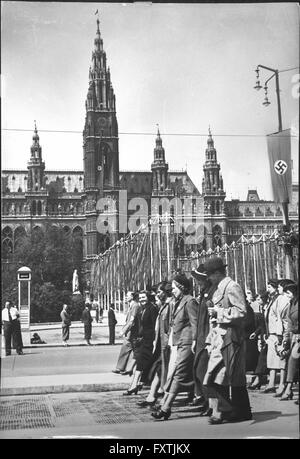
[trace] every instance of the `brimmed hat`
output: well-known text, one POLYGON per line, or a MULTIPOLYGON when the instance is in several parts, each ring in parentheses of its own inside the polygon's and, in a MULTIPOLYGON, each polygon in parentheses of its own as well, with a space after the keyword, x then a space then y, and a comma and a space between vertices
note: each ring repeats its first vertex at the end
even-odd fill
POLYGON ((278 280, 274 279, 270 279, 267 281, 267 285, 271 285, 273 288, 277 288, 278 284, 278 280))
POLYGON ((191 272, 192 277, 193 277, 198 280, 203 280, 207 278, 207 274, 205 273, 204 272, 204 264, 200 264, 197 268, 194 268, 191 272))
POLYGON ((296 295, 298 290, 298 285, 296 283, 292 282, 291 283, 285 284, 283 287, 283 291, 285 292, 289 291, 294 295, 296 295))
POLYGON ((224 269, 227 265, 228 264, 224 264, 222 259, 219 257, 214 257, 205 261, 204 266, 204 273, 208 275, 209 275, 219 270, 224 270, 224 269))
POLYGON ((190 281, 185 274, 178 274, 174 276, 173 280, 180 286, 186 290, 189 290, 191 286, 190 283, 190 281))

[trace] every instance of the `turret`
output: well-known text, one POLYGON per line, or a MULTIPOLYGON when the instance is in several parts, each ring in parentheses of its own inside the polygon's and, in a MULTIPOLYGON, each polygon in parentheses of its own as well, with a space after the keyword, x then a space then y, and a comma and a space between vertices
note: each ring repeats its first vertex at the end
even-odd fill
POLYGON ((42 149, 39 143, 39 137, 37 129, 36 122, 34 122, 35 124, 33 137, 32 138, 33 142, 31 148, 31 155, 30 159, 28 163, 28 178, 27 191, 40 191, 44 186, 44 176, 45 164, 42 160, 42 149))

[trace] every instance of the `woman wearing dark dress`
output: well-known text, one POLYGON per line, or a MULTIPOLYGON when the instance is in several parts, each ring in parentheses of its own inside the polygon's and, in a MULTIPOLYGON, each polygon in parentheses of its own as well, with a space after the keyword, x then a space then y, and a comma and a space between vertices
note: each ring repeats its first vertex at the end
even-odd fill
POLYGON ((253 307, 253 296, 251 291, 247 289, 246 294, 246 307, 247 311, 245 323, 246 350, 246 372, 254 372, 256 368, 258 360, 259 354, 257 343, 257 337, 253 336, 256 326, 256 320, 255 313, 253 307))
MULTIPOLYGON (((293 383, 299 381, 299 367, 300 345, 300 340, 298 316, 298 287, 295 283, 284 286, 283 290, 290 299, 290 304, 287 313, 287 328, 284 334, 283 341, 283 347, 284 351, 289 352, 286 383, 285 389, 280 399, 282 401, 291 400, 293 397, 293 383)), ((299 405, 299 397, 297 402, 299 405)), ((298 398, 299 396, 299 390, 298 392, 298 398)))
POLYGON ((255 314, 255 319, 256 327, 254 332, 250 335, 249 339, 256 341, 259 353, 256 367, 253 373, 255 376, 251 383, 248 387, 248 389, 253 390, 258 390, 261 386, 266 378, 268 374, 267 361, 267 344, 265 340, 266 330, 266 326, 264 314, 264 308, 268 300, 268 292, 264 292, 256 295, 255 300, 252 304, 253 309, 255 314))
POLYGON ((145 400, 137 403, 138 407, 154 406, 158 396, 163 394, 163 389, 166 379, 170 354, 170 349, 168 343, 168 338, 170 330, 170 318, 173 305, 172 292, 172 288, 171 283, 164 281, 157 286, 156 300, 156 304, 158 308, 158 315, 156 321, 154 347, 153 352, 154 360, 149 373, 149 380, 152 381, 149 393, 145 400))
POLYGON ((204 265, 201 264, 191 272, 192 277, 196 280, 200 288, 200 293, 197 299, 198 304, 197 319, 197 332, 195 354, 193 367, 194 377, 194 400, 188 405, 193 406, 198 406, 201 412, 200 416, 204 416, 209 415, 208 399, 206 389, 203 385, 204 376, 206 374, 209 357, 206 347, 206 338, 209 332, 210 322, 209 324, 208 303, 212 298, 213 294, 216 290, 216 286, 212 286, 211 282, 207 278, 207 276, 204 272, 204 265))
POLYGON ((122 394, 124 395, 129 395, 136 394, 148 377, 148 373, 153 362, 153 343, 155 336, 155 325, 158 312, 157 308, 149 300, 149 293, 143 290, 139 295, 139 300, 141 307, 136 316, 138 331, 136 337, 133 341, 133 349, 136 366, 131 383, 128 390, 122 394))

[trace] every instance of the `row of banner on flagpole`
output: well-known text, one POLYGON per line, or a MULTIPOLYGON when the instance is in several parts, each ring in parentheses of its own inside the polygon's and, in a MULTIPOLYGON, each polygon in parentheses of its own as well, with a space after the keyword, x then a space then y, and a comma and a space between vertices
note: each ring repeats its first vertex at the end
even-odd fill
MULTIPOLYGON (((218 256, 222 258, 227 265, 228 275, 238 282, 244 289, 251 289, 254 294, 266 290, 267 280, 273 278, 288 278, 298 280, 298 247, 294 247, 288 256, 286 252, 283 240, 276 231, 271 235, 263 235, 259 238, 242 236, 237 242, 201 252, 191 253, 189 257, 179 256, 176 246, 177 242, 176 235, 170 231, 153 233, 150 226, 147 231, 139 232, 119 241, 102 255, 89 260, 90 266, 90 291, 106 309, 111 302, 115 304, 118 311, 123 310, 124 300, 127 291, 137 291, 147 289, 158 284, 161 280, 170 280, 176 271, 180 270, 190 277, 190 272, 209 257, 218 256)), ((193 282, 194 293, 197 294, 197 283, 193 282)))

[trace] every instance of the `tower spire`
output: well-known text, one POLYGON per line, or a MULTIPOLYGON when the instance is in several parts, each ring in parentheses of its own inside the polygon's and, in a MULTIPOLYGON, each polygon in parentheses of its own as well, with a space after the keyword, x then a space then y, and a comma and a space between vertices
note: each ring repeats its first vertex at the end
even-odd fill
POLYGON ((39 191, 42 189, 44 180, 43 176, 45 167, 45 163, 42 160, 42 149, 39 142, 39 137, 37 127, 36 120, 34 120, 34 133, 32 138, 33 142, 31 148, 31 154, 30 159, 28 163, 28 182, 27 186, 29 191, 39 191))

